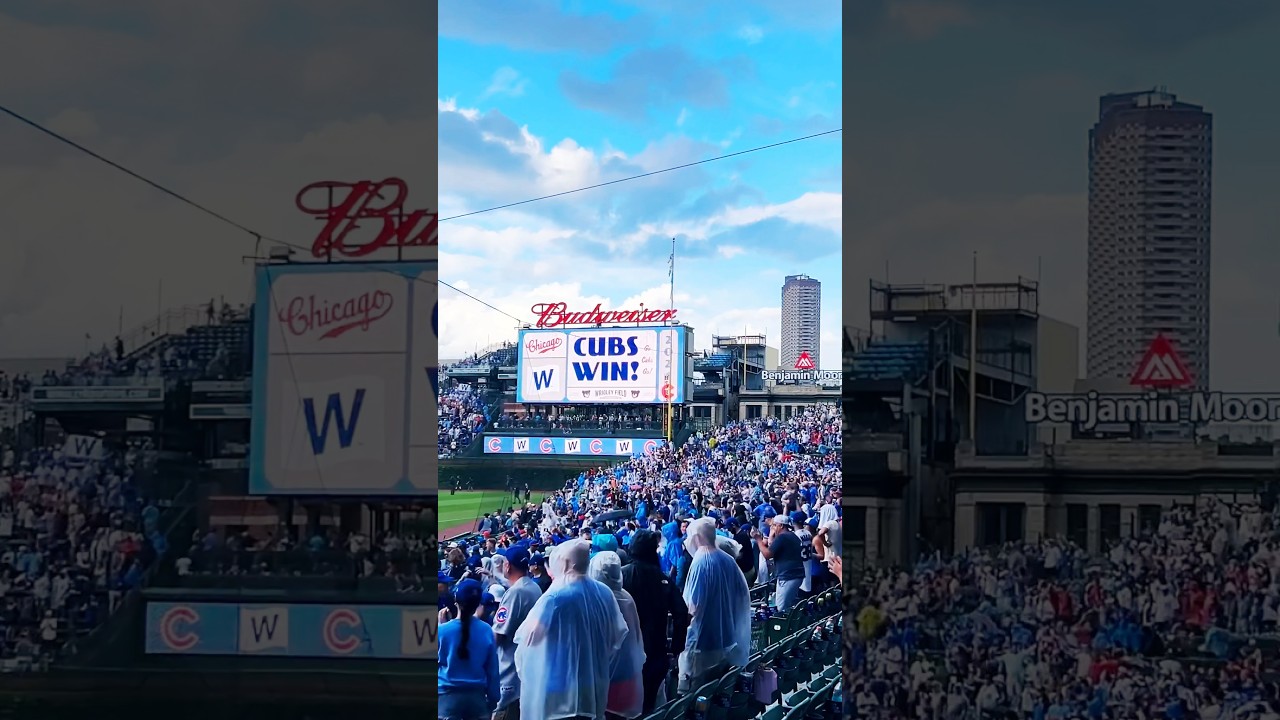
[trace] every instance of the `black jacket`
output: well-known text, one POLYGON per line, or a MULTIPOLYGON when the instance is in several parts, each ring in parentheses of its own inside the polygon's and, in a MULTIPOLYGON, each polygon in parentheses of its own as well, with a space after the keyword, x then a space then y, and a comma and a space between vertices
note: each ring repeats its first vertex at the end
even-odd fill
POLYGON ((635 601, 646 653, 646 665, 660 661, 665 663, 668 650, 667 642, 668 616, 673 620, 670 653, 677 654, 683 651, 689 624, 688 609, 673 581, 664 574, 656 563, 636 560, 622 568, 624 587, 635 601))

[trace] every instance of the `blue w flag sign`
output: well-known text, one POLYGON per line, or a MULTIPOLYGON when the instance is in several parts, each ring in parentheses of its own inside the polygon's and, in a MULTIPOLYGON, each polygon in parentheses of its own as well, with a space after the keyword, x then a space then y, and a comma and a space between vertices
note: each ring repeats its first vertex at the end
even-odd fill
POLYGON ((323 420, 318 423, 314 398, 303 399, 305 420, 313 451, 317 455, 323 454, 327 447, 331 422, 335 425, 340 447, 344 449, 350 447, 353 441, 366 391, 362 389, 356 389, 349 414, 345 413, 341 393, 333 393, 328 396, 324 409, 323 420))

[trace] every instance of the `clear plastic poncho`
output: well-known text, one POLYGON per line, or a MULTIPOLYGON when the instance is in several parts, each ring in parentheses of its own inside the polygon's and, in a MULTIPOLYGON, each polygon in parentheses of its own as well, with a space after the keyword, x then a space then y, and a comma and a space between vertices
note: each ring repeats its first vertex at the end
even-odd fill
POLYGON ((634 599, 623 587, 622 563, 619 555, 611 551, 601 551, 590 559, 589 574, 591 578, 609 587, 617 601, 628 630, 628 634, 614 661, 608 696, 607 711, 625 718, 634 718, 643 714, 644 692, 642 671, 646 659, 640 622, 634 599))
POLYGON ((576 716, 603 717, 606 711, 612 668, 628 634, 628 628, 613 592, 604 584, 587 577, 590 543, 574 539, 555 547, 549 554, 547 568, 554 581, 534 605, 516 633, 515 665, 521 686, 520 711, 524 718, 569 717, 576 716))
POLYGON ((746 580, 733 557, 717 547, 714 519, 702 518, 689 523, 685 546, 693 557, 683 595, 691 615, 685 649, 679 660, 681 675, 698 678, 711 669, 724 663, 741 666, 747 663, 750 651, 751 617, 750 592, 746 580))

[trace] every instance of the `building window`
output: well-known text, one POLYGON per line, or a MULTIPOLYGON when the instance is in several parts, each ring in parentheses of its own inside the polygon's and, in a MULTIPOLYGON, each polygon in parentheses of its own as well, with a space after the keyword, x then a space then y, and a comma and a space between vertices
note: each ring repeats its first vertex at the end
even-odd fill
POLYGON ((1160 523, 1163 509, 1160 505, 1149 504, 1139 505, 1138 512, 1138 532, 1142 535, 1154 535, 1160 523))
POLYGON ((1104 544, 1117 542, 1122 537, 1121 508, 1118 504, 1104 504, 1099 506, 1100 518, 1100 537, 1104 544))
POLYGON ((976 537, 978 546, 993 546, 1011 542, 1020 542, 1024 540, 1025 515, 1025 503, 977 503, 977 520, 976 537))
POLYGON ((862 506, 846 506, 843 511, 844 520, 843 539, 843 557, 847 565, 846 571, 859 570, 863 568, 865 564, 868 507, 862 506))
POLYGON ((762 406, 757 404, 748 404, 746 407, 746 419, 759 419, 762 415, 762 406))
POLYGON ((780 419, 783 417, 783 406, 779 405, 774 405, 772 408, 772 417, 780 419))
POLYGON ((1088 548, 1088 506, 1084 504, 1073 504, 1067 504, 1066 535, 1069 541, 1081 548, 1088 548))

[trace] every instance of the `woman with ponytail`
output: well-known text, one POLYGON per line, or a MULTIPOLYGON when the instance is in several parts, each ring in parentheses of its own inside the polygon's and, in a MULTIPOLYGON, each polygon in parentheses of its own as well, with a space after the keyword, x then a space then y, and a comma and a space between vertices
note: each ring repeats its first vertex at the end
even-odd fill
POLYGON ((438 633, 439 655, 438 688, 439 698, 438 717, 442 720, 488 720, 500 696, 497 650, 492 626, 474 617, 485 593, 477 580, 467 579, 457 583, 453 590, 456 618, 441 625, 438 633))

